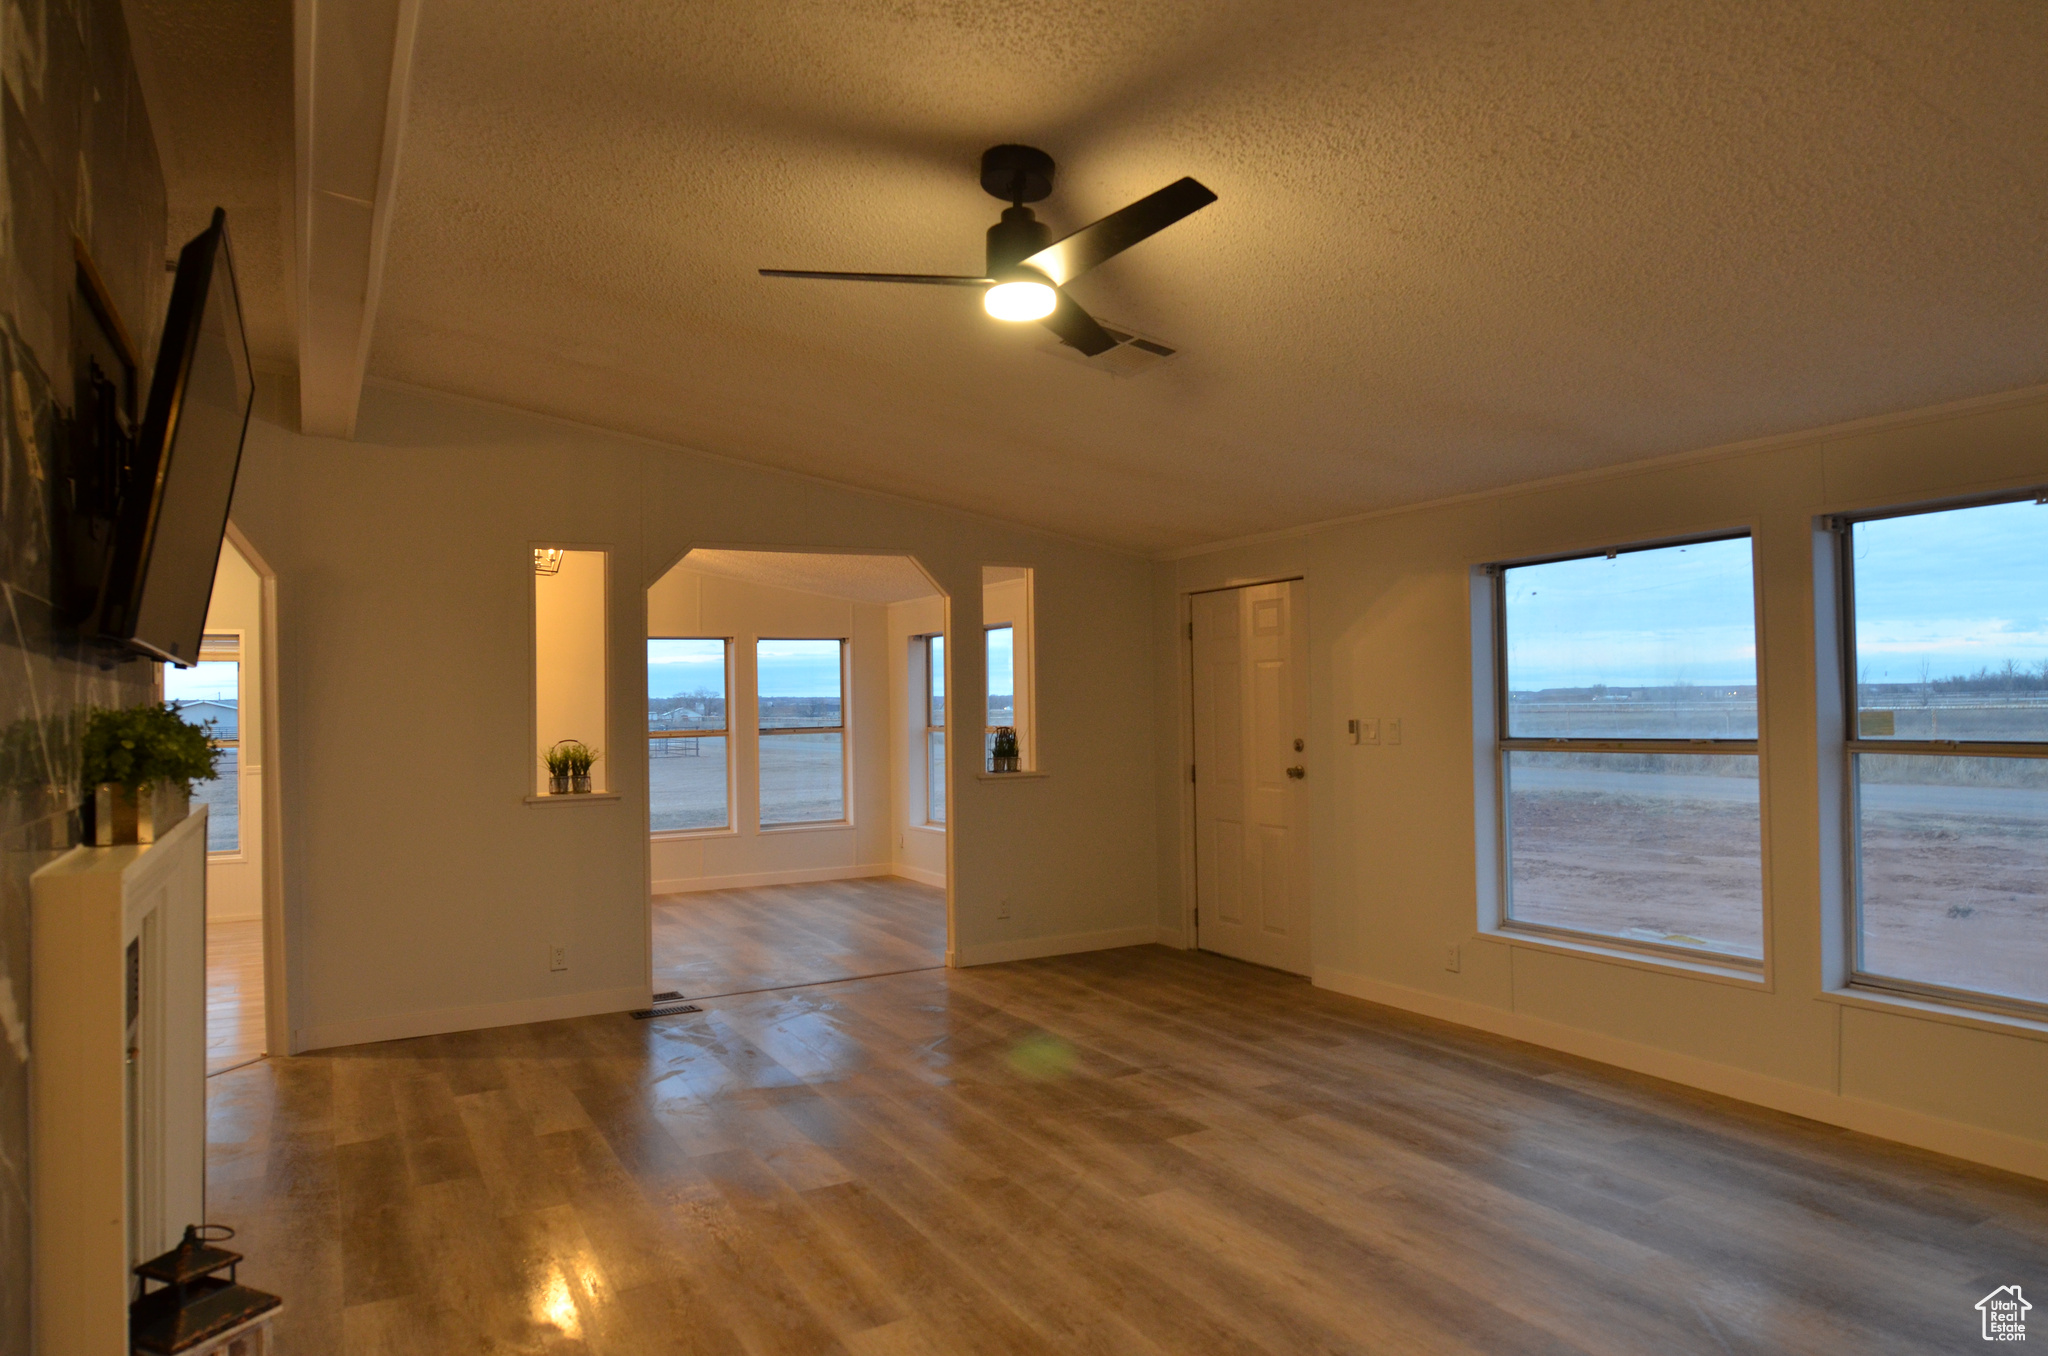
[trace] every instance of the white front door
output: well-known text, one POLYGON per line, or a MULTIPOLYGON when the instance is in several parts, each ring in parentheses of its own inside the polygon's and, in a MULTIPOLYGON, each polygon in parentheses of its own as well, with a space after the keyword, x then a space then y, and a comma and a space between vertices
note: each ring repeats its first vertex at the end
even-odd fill
POLYGON ((1193 596, 1193 686, 1197 875, 1197 946, 1297 974, 1309 973, 1308 905, 1305 588, 1300 580, 1202 593, 1193 596))

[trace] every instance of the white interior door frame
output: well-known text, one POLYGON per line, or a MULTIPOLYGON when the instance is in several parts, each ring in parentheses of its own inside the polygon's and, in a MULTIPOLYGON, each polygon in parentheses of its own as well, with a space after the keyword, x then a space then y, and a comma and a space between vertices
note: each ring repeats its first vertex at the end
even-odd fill
POLYGON ((296 1053, 290 1007, 291 977, 283 824, 283 772, 282 743, 278 584, 277 571, 231 519, 226 526, 226 538, 259 577, 260 597, 256 672, 250 672, 245 662, 241 678, 243 696, 254 694, 263 765, 257 806, 244 805, 244 813, 253 808, 260 849, 265 1048, 267 1055, 296 1053))

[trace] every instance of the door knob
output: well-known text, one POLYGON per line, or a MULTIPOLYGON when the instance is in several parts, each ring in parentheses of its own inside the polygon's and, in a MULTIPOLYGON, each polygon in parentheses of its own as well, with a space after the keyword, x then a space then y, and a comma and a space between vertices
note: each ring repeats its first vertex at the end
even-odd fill
POLYGON ((1287 774, 1290 778, 1299 780, 1305 778, 1305 767, 1301 766, 1294 766, 1286 769, 1287 774))

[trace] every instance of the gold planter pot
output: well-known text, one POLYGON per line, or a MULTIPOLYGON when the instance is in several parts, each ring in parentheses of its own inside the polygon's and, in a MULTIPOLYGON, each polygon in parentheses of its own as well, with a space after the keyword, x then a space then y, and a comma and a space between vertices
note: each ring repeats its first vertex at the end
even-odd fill
POLYGON ((152 843, 190 815, 190 791, 184 784, 161 780, 136 789, 113 783, 103 783, 94 788, 92 843, 95 847, 152 843))

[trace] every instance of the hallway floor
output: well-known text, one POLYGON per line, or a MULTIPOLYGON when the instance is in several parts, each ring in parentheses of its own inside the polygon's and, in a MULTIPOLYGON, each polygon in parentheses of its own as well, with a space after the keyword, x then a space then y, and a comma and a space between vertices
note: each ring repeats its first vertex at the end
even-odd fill
POLYGON ((2048 1186, 1318 991, 1301 980, 1210 955, 1144 947, 965 970, 934 970, 705 1002, 704 1013, 648 1021, 613 1015, 371 1045, 258 1063, 211 1080, 210 1218, 236 1227, 244 1282, 284 1295, 283 1356, 480 1352, 924 1356, 982 1352, 1170 1356, 1364 1352, 1449 1356, 1955 1352, 1978 1343, 1976 1301, 1997 1285, 2048 1277, 2048 1186))
POLYGON ((653 904, 654 991, 677 991, 689 997, 740 993, 943 966, 945 939, 945 890, 896 877, 877 877, 818 883, 751 888, 655 897, 653 904))
POLYGON ((261 921, 251 919, 230 921, 208 920, 206 932, 207 1071, 209 1075, 258 1059, 264 1054, 264 986, 261 921))

